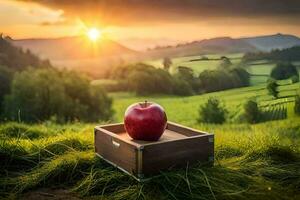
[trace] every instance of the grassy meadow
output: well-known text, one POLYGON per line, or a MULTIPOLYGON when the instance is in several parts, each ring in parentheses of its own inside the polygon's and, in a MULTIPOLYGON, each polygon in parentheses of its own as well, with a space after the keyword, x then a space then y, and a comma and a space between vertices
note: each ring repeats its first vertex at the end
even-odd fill
MULTIPOLYGON (((274 101, 268 94, 265 88, 265 84, 254 86, 188 97, 164 96, 138 97, 129 93, 111 93, 110 96, 114 98, 115 122, 122 121, 125 108, 132 103, 145 100, 154 101, 165 107, 169 120, 201 130, 215 133, 215 163, 213 167, 207 167, 200 164, 188 165, 184 168, 161 172, 159 176, 145 183, 138 183, 132 178, 95 156, 93 144, 93 127, 97 124, 85 124, 79 123, 60 125, 50 122, 34 125, 28 125, 21 123, 8 123, 0 125, 0 156, 2 164, 0 171, 0 196, 4 198, 31 197, 40 195, 41 188, 47 188, 51 193, 58 188, 63 188, 69 192, 68 197, 92 199, 229 199, 300 199, 300 117, 295 116, 293 110, 293 102, 286 103, 285 97, 274 101), (235 117, 242 108, 243 102, 250 98, 257 98, 262 107, 265 102, 277 104, 284 105, 288 110, 287 119, 273 121, 252 125, 234 122, 235 117), (215 96, 222 100, 229 112, 229 121, 222 125, 202 124, 197 122, 198 108, 210 96, 215 96)), ((290 92, 300 87, 299 83, 286 85, 283 81, 279 88, 280 92, 290 92)))

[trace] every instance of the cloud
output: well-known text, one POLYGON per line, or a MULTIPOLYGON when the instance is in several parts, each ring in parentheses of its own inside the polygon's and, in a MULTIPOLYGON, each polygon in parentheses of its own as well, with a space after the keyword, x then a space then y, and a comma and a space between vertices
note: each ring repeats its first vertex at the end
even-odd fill
POLYGON ((296 0, 84 0, 86 1, 80 0, 31 0, 35 2, 54 9, 63 9, 66 17, 78 17, 88 22, 99 21, 103 24, 116 25, 125 25, 167 22, 182 22, 194 20, 197 21, 215 18, 258 18, 262 17, 280 21, 284 21, 287 23, 297 23, 297 20, 300 16, 300 1, 296 0))

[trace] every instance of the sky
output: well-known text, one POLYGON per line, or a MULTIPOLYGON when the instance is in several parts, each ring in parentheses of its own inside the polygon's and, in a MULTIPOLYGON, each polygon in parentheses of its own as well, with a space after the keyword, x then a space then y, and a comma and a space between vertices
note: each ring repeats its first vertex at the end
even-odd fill
POLYGON ((118 40, 147 39, 161 41, 190 41, 208 38, 228 36, 233 37, 242 37, 280 33, 292 34, 300 36, 300 0, 84 0, 0 0, 0 31, 16 39, 25 38, 51 38, 83 34, 85 30, 91 27, 97 27, 106 35, 111 38, 118 40))

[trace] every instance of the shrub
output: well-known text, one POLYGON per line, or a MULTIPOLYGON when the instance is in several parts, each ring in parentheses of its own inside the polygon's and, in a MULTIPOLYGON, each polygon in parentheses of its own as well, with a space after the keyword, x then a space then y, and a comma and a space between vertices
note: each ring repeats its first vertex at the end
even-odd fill
POLYGON ((13 120, 21 119, 26 122, 35 122, 48 120, 54 116, 58 122, 64 122, 77 120, 91 122, 102 120, 107 120, 111 117, 112 113, 111 105, 112 101, 101 88, 95 86, 91 86, 88 79, 74 72, 58 71, 54 69, 29 69, 16 74, 12 83, 11 94, 5 97, 5 115, 8 119, 13 120))
POLYGON ((204 105, 200 106, 199 113, 199 117, 198 121, 200 122, 209 123, 221 124, 225 122, 226 118, 226 115, 228 112, 224 107, 220 105, 220 101, 218 99, 210 97, 208 100, 204 105))
POLYGON ((260 110, 259 109, 257 102, 253 100, 249 100, 249 102, 248 100, 244 106, 244 112, 245 120, 249 123, 257 123, 261 120, 262 116, 262 114, 260 110))
POLYGON ((278 97, 278 93, 277 89, 278 85, 276 81, 277 80, 271 79, 269 79, 267 85, 267 89, 270 95, 274 96, 276 98, 278 97))

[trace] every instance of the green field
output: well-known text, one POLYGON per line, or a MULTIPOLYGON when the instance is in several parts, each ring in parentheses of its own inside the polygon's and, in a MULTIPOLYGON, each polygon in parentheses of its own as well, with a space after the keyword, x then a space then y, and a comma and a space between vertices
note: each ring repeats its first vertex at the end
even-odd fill
POLYGON ((279 87, 279 96, 283 98, 277 100, 273 100, 273 97, 269 95, 265 84, 254 86, 235 89, 200 95, 185 97, 172 96, 168 96, 160 97, 162 96, 142 97, 141 96, 137 97, 128 93, 112 93, 111 96, 116 100, 114 106, 115 111, 116 109, 116 120, 120 121, 123 117, 123 114, 126 108, 131 104, 135 102, 147 100, 156 102, 162 105, 166 110, 169 114, 169 120, 176 122, 184 123, 186 125, 192 125, 196 124, 198 114, 198 110, 199 106, 205 102, 209 97, 216 97, 220 99, 225 105, 229 112, 230 120, 234 120, 239 111, 241 106, 250 98, 257 100, 261 106, 268 105, 273 102, 274 103, 283 102, 294 100, 294 97, 285 97, 287 96, 291 96, 295 94, 296 90, 300 88, 300 82, 295 84, 287 85, 279 87))
MULTIPOLYGON (((203 56, 187 56, 185 57, 180 57, 172 58, 172 63, 173 63, 170 70, 172 72, 174 72, 178 66, 184 66, 192 68, 196 74, 198 74, 207 69, 215 69, 219 66, 220 62, 220 60, 212 60, 194 61, 190 61, 194 59, 199 59, 203 56)), ((235 64, 239 63, 243 54, 238 53, 236 54, 226 54, 222 55, 214 54, 204 55, 209 59, 218 59, 222 56, 228 56, 226 57, 233 59, 230 61, 234 64, 235 64)), ((145 61, 144 63, 152 65, 156 67, 161 68, 163 67, 163 59, 159 59, 155 60, 145 61)))
MULTIPOLYGON (((97 124, 86 124, 78 123, 59 125, 50 121, 34 125, 28 125, 21 123, 8 123, 0 124, 0 197, 14 199, 18 197, 24 197, 24 199, 40 199, 45 196, 55 194, 57 198, 64 199, 139 199, 270 199, 300 199, 300 117, 294 113, 294 94, 300 87, 300 83, 291 84, 289 80, 278 81, 279 100, 269 95, 265 84, 187 97, 165 96, 138 97, 130 93, 109 93, 114 100, 113 107, 115 111, 114 119, 109 122, 121 122, 126 108, 133 103, 146 100, 157 102, 165 108, 169 120, 178 123, 215 134, 215 162, 213 167, 208 167, 201 164, 188 165, 182 168, 163 171, 156 177, 145 183, 138 183, 135 179, 124 173, 95 156, 93 142, 93 127, 97 124), (227 121, 224 125, 205 124, 197 122, 199 106, 205 103, 208 98, 213 96, 219 98, 229 112, 227 121), (239 115, 243 112, 243 104, 249 99, 256 99, 260 107, 271 121, 253 125, 238 122, 239 115)), ((96 80, 95 84, 100 84, 96 80)))
MULTIPOLYGON (((300 118, 293 113, 293 102, 286 102, 285 98, 275 100, 268 95, 264 85, 254 86, 189 97, 162 96, 152 97, 137 97, 129 93, 111 93, 114 100, 115 117, 114 122, 122 121, 125 108, 132 103, 145 100, 154 101, 165 107, 169 120, 201 130, 215 133, 215 166, 207 167, 197 164, 178 169, 163 172, 157 177, 145 183, 138 183, 134 179, 96 157, 94 153, 93 142, 93 128, 96 124, 76 124, 59 125, 48 122, 37 125, 27 125, 20 123, 8 123, 0 125, 0 156, 1 160, 0 177, 0 196, 4 198, 27 197, 34 197, 38 198, 44 187, 48 193, 56 193, 58 189, 64 188, 64 191, 68 191, 68 198, 84 197, 90 199, 222 199, 299 199, 300 177, 300 118), (280 120, 262 123, 256 125, 240 124, 229 121, 223 125, 201 124, 197 123, 198 111, 199 106, 204 103, 209 96, 219 97, 229 111, 229 118, 234 119, 236 114, 241 111, 243 102, 250 98, 257 98, 262 106, 265 102, 270 106, 271 101, 276 107, 264 108, 275 111, 269 115, 280 120)), ((283 85, 278 89, 282 91, 292 91, 300 87, 299 83, 291 85, 283 85)))
MULTIPOLYGON (((210 60, 194 61, 190 61, 194 59, 199 59, 203 56, 188 56, 184 57, 179 57, 171 58, 173 64, 171 66, 170 72, 174 74, 176 67, 180 66, 184 66, 189 67, 194 70, 195 74, 197 75, 203 71, 208 69, 211 70, 218 68, 220 64, 220 60, 210 60)), ((252 85, 256 85, 264 83, 268 80, 271 71, 276 64, 273 62, 266 60, 259 60, 253 61, 248 63, 244 66, 251 75, 250 84, 252 85)), ((210 54, 205 56, 210 59, 218 59, 222 56, 225 56, 231 59, 231 62, 235 65, 240 63, 243 56, 240 52, 235 54, 210 54)), ((159 68, 163 68, 163 59, 159 59, 155 60, 148 60, 143 63, 146 63, 152 65, 159 68)), ((293 64, 299 67, 300 66, 300 62, 293 62, 293 64)))

